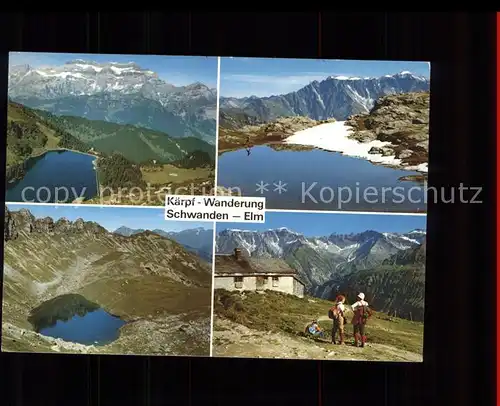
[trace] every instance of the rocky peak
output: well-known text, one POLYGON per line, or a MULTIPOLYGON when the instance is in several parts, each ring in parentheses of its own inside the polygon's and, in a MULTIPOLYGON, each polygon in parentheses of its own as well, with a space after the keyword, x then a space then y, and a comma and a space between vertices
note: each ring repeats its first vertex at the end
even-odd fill
POLYGON ((68 232, 86 232, 91 234, 102 233, 107 232, 103 227, 96 223, 91 221, 87 222, 80 218, 72 222, 65 218, 61 218, 56 221, 51 217, 35 218, 29 210, 23 209, 12 211, 5 206, 5 216, 4 239, 6 241, 15 239, 22 235, 26 236, 32 233, 39 233, 56 234, 68 232))
POLYGON ((18 236, 18 232, 17 228, 18 226, 15 219, 7 208, 7 206, 5 206, 4 228, 4 241, 12 240, 17 238, 18 236))
POLYGON ((54 230, 54 220, 50 217, 44 217, 46 218, 35 219, 33 225, 34 223, 34 231, 38 232, 47 233, 52 233, 54 230))
POLYGON ((82 218, 78 218, 73 224, 76 229, 79 230, 83 230, 84 228, 85 223, 83 219, 82 218))

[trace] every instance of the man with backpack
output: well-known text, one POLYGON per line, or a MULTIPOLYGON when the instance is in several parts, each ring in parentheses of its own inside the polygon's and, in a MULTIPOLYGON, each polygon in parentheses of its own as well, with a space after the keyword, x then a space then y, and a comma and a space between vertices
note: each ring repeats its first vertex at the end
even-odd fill
POLYGON ((332 335, 332 343, 336 345, 336 337, 337 331, 339 334, 340 345, 344 344, 344 326, 346 322, 345 311, 345 304, 344 306, 345 298, 342 294, 336 297, 336 303, 330 308, 329 313, 329 318, 333 320, 332 335))
POLYGON ((366 342, 365 326, 368 319, 371 315, 371 311, 369 308, 369 304, 365 301, 365 297, 364 293, 359 293, 356 298, 360 299, 351 306, 354 316, 352 322, 354 329, 354 346, 358 347, 358 343, 360 343, 363 348, 366 342))

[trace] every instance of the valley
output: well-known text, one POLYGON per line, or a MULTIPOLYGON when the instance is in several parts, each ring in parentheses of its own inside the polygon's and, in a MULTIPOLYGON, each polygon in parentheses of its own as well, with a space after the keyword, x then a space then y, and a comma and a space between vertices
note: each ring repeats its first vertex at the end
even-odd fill
MULTIPOLYGON (((2 310, 2 351, 92 353, 107 354, 188 355, 208 355, 210 350, 211 267, 209 263, 173 240, 148 230, 128 236, 111 233, 94 221, 86 221, 80 218, 73 221, 61 218, 55 221, 50 217, 36 217, 26 209, 16 210, 15 204, 5 208, 3 305, 2 310), (110 323, 121 320, 114 328, 118 328, 117 337, 112 339, 96 338, 94 343, 68 340, 39 333, 46 324, 60 330, 66 322, 54 320, 68 320, 75 325, 78 321, 94 328, 111 328, 110 323)), ((90 206, 87 210, 101 210, 90 206)))
MULTIPOLYGON (((45 186, 54 191, 56 187, 82 190, 85 197, 78 202, 108 204, 162 205, 166 194, 178 190, 180 194, 212 194, 214 174, 214 146, 196 138, 187 138, 174 139, 165 134, 129 125, 125 126, 112 123, 92 121, 83 118, 55 116, 49 113, 31 109, 13 102, 9 102, 8 110, 7 157, 7 188, 10 201, 22 201, 22 190, 45 186), (68 158, 56 163, 49 153, 65 153, 68 158), (90 157, 85 171, 79 162, 79 154, 90 157), (52 188, 47 183, 47 178, 53 183, 52 188)), ((66 198, 66 203, 75 200, 79 195, 66 198)))
POLYGON ((247 255, 258 258, 281 258, 296 272, 305 285, 307 294, 327 300, 333 300, 337 294, 342 293, 353 301, 358 291, 363 291, 375 310, 410 320, 423 321, 424 315, 425 279, 425 231, 420 229, 410 230, 405 233, 386 233, 370 230, 364 232, 343 235, 334 233, 325 236, 307 237, 286 227, 261 231, 246 230, 227 228, 217 233, 216 244, 216 253, 231 254, 235 248, 239 248, 247 255))

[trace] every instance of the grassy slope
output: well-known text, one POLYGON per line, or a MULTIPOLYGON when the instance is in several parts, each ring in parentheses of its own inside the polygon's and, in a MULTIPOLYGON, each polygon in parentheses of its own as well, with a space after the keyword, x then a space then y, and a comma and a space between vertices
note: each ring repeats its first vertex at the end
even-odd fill
MULTIPOLYGON (((132 162, 139 163, 154 159, 166 163, 182 158, 187 153, 197 150, 205 151, 213 158, 215 154, 215 147, 199 139, 192 137, 174 139, 163 133, 129 125, 122 125, 101 121, 93 121, 78 117, 66 116, 59 117, 43 111, 34 110, 9 101, 8 108, 8 121, 21 122, 37 125, 43 133, 47 135, 48 140, 44 150, 56 149, 60 140, 55 136, 56 130, 69 133, 88 146, 88 149, 92 148, 105 154, 116 152, 120 153, 132 162)), ((9 164, 18 163, 27 158, 13 155, 10 150, 9 164)), ((44 152, 38 149, 37 153, 44 152)))
MULTIPOLYGON (((332 302, 316 298, 301 298, 276 292, 268 292, 261 294, 248 292, 243 296, 238 293, 231 293, 224 290, 215 290, 214 314, 255 330, 279 332, 294 336, 302 335, 305 325, 313 319, 320 319, 320 325, 329 331, 332 322, 327 318, 328 309, 332 306, 332 302)), ((422 353, 423 339, 423 323, 416 322, 395 318, 390 318, 386 315, 381 313, 375 313, 368 323, 367 334, 370 342, 390 346, 402 351, 409 351, 418 354, 422 353)), ((346 334, 348 340, 352 340, 352 325, 347 325, 346 334)))
MULTIPOLYGON (((47 136, 47 142, 44 147, 34 149, 32 155, 37 155, 49 150, 58 148, 59 138, 55 136, 55 130, 43 120, 32 110, 16 103, 8 103, 8 121, 17 123, 36 124, 42 133, 47 136)), ((9 143, 7 143, 7 166, 22 163, 29 156, 18 155, 13 149, 9 147, 9 143)))
MULTIPOLYGON (((209 167, 191 169, 179 168, 174 172, 166 163, 160 171, 155 167, 150 167, 149 162, 156 160, 158 164, 177 161, 194 151, 205 151, 213 161, 215 154, 215 147, 203 141, 193 137, 174 139, 162 133, 129 125, 122 125, 101 121, 93 121, 77 117, 59 117, 43 111, 34 110, 13 102, 8 103, 8 120, 12 122, 25 123, 32 126, 36 125, 47 139, 46 143, 41 147, 33 148, 31 153, 19 154, 7 143, 7 166, 20 164, 30 157, 55 149, 60 148, 61 139, 56 134, 66 133, 88 147, 87 151, 93 147, 98 153, 108 155, 116 152, 128 159, 132 163, 141 163, 141 169, 144 181, 151 184, 153 194, 159 191, 160 186, 194 184, 196 189, 202 189, 202 185, 212 182, 214 177, 213 169, 209 167)), ((103 198, 98 197, 85 203, 105 203, 116 200, 112 196, 103 198)), ((119 203, 123 204, 143 204, 124 195, 119 203)), ((164 197, 164 192, 158 200, 158 204, 162 204, 164 197)), ((156 204, 149 201, 150 206, 156 204)), ((17 175, 22 176, 22 172, 17 175)))
POLYGON ((151 236, 117 237, 105 234, 92 236, 79 233, 58 234, 48 237, 44 232, 6 242, 4 265, 6 270, 3 289, 3 332, 2 349, 9 351, 61 351, 53 343, 34 334, 27 320, 30 311, 44 301, 62 294, 77 293, 100 305, 106 310, 130 322, 122 328, 120 339, 114 343, 89 351, 105 353, 170 353, 207 354, 209 347, 208 339, 202 336, 193 340, 192 335, 179 333, 178 337, 186 341, 187 347, 168 333, 169 325, 210 324, 210 273, 207 265, 185 250, 178 244, 166 238, 151 236), (199 286, 188 286, 176 280, 179 276, 190 280, 199 286), (194 269, 182 263, 194 263, 194 269), (172 263, 174 251, 177 259, 172 263), (170 270, 175 267, 175 276, 170 270), (155 252, 163 253, 151 256, 155 252))
POLYGON ((58 127, 68 132, 97 150, 107 154, 118 152, 133 162, 138 163, 154 159, 166 163, 182 157, 185 152, 200 150, 208 152, 211 156, 215 156, 215 147, 195 137, 190 137, 174 139, 166 134, 156 131, 129 125, 124 125, 103 121, 96 121, 74 116, 55 116, 46 112, 39 113, 58 127))

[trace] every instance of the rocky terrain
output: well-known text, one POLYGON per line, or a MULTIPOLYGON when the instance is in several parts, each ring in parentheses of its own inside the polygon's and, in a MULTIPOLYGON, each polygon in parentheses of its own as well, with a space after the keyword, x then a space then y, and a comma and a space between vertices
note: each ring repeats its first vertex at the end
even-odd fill
POLYGON ((354 130, 350 137, 362 142, 369 142, 375 140, 390 143, 383 147, 371 149, 370 153, 388 156, 394 156, 401 161, 401 166, 415 166, 428 163, 429 128, 430 92, 413 92, 384 96, 377 100, 370 112, 352 116, 346 121, 346 125, 351 126, 354 130))
MULTIPOLYGON (((131 124, 166 133, 174 137, 194 136, 215 145, 217 92, 198 81, 186 86, 175 86, 159 78, 157 73, 135 63, 117 63, 113 62, 99 63, 91 60, 68 60, 62 65, 36 68, 28 65, 14 65, 9 68, 8 94, 11 99, 30 107, 48 111, 55 114, 82 117, 92 120, 102 120, 120 124, 131 124)), ((215 82, 217 77, 216 62, 213 63, 213 77, 215 82)), ((168 56, 164 62, 168 65, 168 56)))
POLYGON ((2 351, 110 353, 166 355, 209 355, 210 320, 211 266, 173 240, 148 231, 127 237, 108 232, 98 224, 80 219, 73 222, 64 219, 36 218, 26 209, 16 210, 5 207, 3 304, 2 311, 2 351), (126 321, 117 340, 105 346, 88 346, 47 337, 35 332, 28 320, 31 311, 46 301, 65 294, 78 294, 99 305, 106 311, 126 321))
POLYGON ((260 98, 255 96, 240 98, 229 98, 221 97, 220 102, 221 111, 235 115, 237 111, 240 117, 245 117, 246 124, 253 124, 249 121, 266 122, 272 121, 279 117, 294 116, 310 117, 315 120, 322 120, 333 118, 342 121, 355 114, 370 112, 376 100, 383 96, 392 94, 429 91, 430 87, 429 78, 415 75, 410 72, 404 71, 396 74, 365 78, 357 77, 331 76, 321 81, 314 81, 297 91, 286 94, 260 98))
MULTIPOLYGON (((154 233, 172 239, 185 247, 187 250, 192 252, 211 263, 212 258, 213 236, 214 230, 198 227, 199 228, 188 229, 177 232, 169 232, 159 229, 150 230, 154 233)), ((131 236, 135 234, 139 234, 147 231, 143 229, 131 229, 125 226, 121 226, 113 232, 125 236, 131 236)))
MULTIPOLYGON (((423 361, 423 324, 388 316, 382 313, 375 313, 369 321, 367 331, 368 343, 365 348, 353 347, 352 325, 346 326, 346 346, 335 345, 330 343, 331 320, 326 316, 332 302, 309 297, 302 298, 270 291, 263 293, 250 292, 240 293, 215 290, 214 307, 213 355, 223 357, 347 360, 417 362, 423 361), (317 319, 327 336, 323 339, 313 339, 303 334, 305 327, 313 319, 317 319)), ((347 316, 353 316, 348 305, 347 316)))
POLYGON ((385 312, 394 311, 404 317, 418 320, 423 318, 425 290, 425 240, 426 232, 422 230, 412 230, 406 233, 383 233, 371 230, 360 233, 343 235, 334 233, 326 236, 306 237, 302 234, 286 228, 279 228, 265 231, 251 231, 235 229, 226 229, 218 232, 216 242, 216 252, 230 254, 236 248, 240 248, 244 254, 257 257, 284 259, 298 274, 305 283, 306 291, 311 295, 330 300, 340 292, 355 294, 358 289, 366 293, 369 300, 375 299, 374 307, 385 312))
MULTIPOLYGON (((241 127, 223 127, 223 123, 219 129, 219 154, 232 150, 241 148, 267 144, 278 149, 311 149, 309 148, 302 148, 295 146, 285 145, 280 142, 296 132, 321 124, 335 121, 335 119, 321 120, 314 120, 307 117, 293 116, 290 117, 280 117, 271 122, 255 124, 248 124, 241 127)), ((234 121, 231 125, 236 125, 234 121)))

